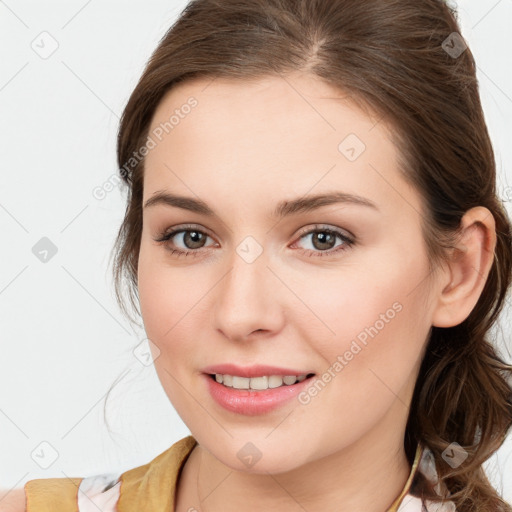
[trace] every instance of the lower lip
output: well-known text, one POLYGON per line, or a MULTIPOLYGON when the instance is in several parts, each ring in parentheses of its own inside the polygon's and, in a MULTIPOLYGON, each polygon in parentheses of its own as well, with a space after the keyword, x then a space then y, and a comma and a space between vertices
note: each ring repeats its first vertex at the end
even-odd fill
POLYGON ((208 389, 213 399, 220 405, 229 411, 250 416, 264 414, 274 410, 282 406, 298 395, 310 382, 314 376, 305 379, 292 385, 285 385, 275 388, 260 391, 248 390, 240 390, 228 387, 219 383, 208 374, 202 374, 207 382, 208 389))

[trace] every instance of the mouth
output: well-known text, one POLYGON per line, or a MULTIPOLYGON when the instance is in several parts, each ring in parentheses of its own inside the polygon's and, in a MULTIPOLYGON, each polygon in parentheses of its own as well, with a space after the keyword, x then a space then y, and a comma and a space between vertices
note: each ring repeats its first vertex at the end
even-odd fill
POLYGON ((294 376, 281 376, 277 375, 261 376, 249 378, 226 374, 203 373, 207 391, 215 402, 229 412, 247 416, 265 415, 290 403, 309 385, 316 374, 310 373, 294 376))
POLYGON ((282 387, 289 387, 302 382, 315 376, 315 374, 311 373, 300 375, 291 375, 287 376, 277 375, 272 375, 248 378, 234 375, 224 374, 213 374, 211 373, 206 375, 212 380, 228 388, 241 391, 251 391, 260 392, 282 387))

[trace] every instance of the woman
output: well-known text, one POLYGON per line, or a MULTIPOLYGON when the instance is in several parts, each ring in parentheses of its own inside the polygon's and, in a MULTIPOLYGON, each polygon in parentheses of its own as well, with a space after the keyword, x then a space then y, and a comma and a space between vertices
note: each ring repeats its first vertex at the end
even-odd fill
POLYGON ((147 464, 118 475, 98 475, 85 478, 31 480, 25 486, 27 510, 207 511, 261 510, 414 511, 512 511, 487 480, 481 465, 501 446, 512 424, 511 367, 499 358, 488 333, 503 306, 511 281, 512 251, 511 223, 497 195, 494 156, 479 98, 473 56, 461 36, 455 13, 441 0, 198 0, 192 1, 158 45, 126 107, 118 136, 118 164, 128 190, 126 215, 118 235, 114 270, 122 308, 123 278, 128 277, 130 301, 143 320, 159 378, 168 397, 192 433, 147 464))

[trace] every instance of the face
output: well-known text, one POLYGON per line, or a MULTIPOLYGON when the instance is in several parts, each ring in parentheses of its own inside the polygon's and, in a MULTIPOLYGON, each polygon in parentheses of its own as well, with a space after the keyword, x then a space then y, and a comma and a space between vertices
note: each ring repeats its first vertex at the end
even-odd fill
POLYGON ((429 267, 421 229, 421 196, 398 174, 397 151, 391 140, 392 128, 359 110, 343 93, 314 77, 296 74, 286 78, 268 77, 254 82, 200 79, 179 84, 164 97, 155 113, 149 133, 154 143, 145 160, 144 201, 153 200, 144 210, 138 272, 138 285, 142 316, 160 381, 172 404, 199 443, 228 467, 255 472, 283 472, 325 456, 371 445, 381 438, 399 445, 403 439, 408 407, 432 322, 433 302, 429 294, 429 267), (250 399, 235 400, 249 392, 220 390, 228 404, 223 406, 210 394, 214 384, 205 368, 226 363, 246 367, 270 365, 316 375, 292 386, 283 385, 290 396, 273 407, 256 408, 250 399), (263 456, 256 466, 248 467, 239 457, 250 441, 263 456), (191 199, 156 201, 156 195, 164 193, 191 199))

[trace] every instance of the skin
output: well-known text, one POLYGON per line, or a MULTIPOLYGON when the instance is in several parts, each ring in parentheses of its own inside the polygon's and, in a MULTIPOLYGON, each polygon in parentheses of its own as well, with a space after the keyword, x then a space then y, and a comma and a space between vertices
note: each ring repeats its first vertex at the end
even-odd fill
POLYGON ((24 488, 19 488, 10 490, 6 489, 0 489, 0 512, 26 512, 26 498, 24 488))
POLYGON ((199 443, 186 462, 178 484, 176 510, 230 511, 352 511, 383 512, 403 490, 411 469, 402 447, 409 406, 431 325, 446 327, 461 323, 475 306, 488 274, 496 241, 494 219, 488 210, 479 206, 467 212, 462 221, 464 235, 450 262, 431 274, 420 226, 423 210, 421 195, 404 181, 397 169, 397 152, 390 139, 391 127, 356 108, 342 92, 312 76, 298 73, 282 77, 267 77, 251 82, 205 78, 178 84, 163 98, 152 120, 150 133, 194 95, 199 104, 146 155, 143 203, 161 190, 204 200, 217 215, 213 217, 162 204, 144 209, 138 273, 138 282, 141 310, 159 378, 173 406, 199 443), (230 362, 242 365, 273 364, 311 371, 321 377, 364 329, 375 324, 396 302, 402 307, 306 406, 294 400, 270 414, 246 416, 223 410, 209 395, 200 370, 207 365, 230 362), (270 215, 279 201, 337 190, 362 196, 374 202, 378 208, 339 202, 277 220, 270 215), (207 234, 202 247, 179 233, 166 243, 154 241, 163 231, 187 223, 207 234), (354 245, 334 253, 344 243, 338 236, 329 248, 314 240, 315 224, 321 224, 317 234, 329 228, 354 237, 354 245), (356 134, 367 149, 352 163, 337 148, 347 134, 356 134), (250 264, 235 251, 246 236, 253 236, 264 252, 250 264), (236 455, 247 442, 253 443, 263 456, 249 468, 236 455), (170 254, 170 247, 198 253, 187 256, 170 254))

